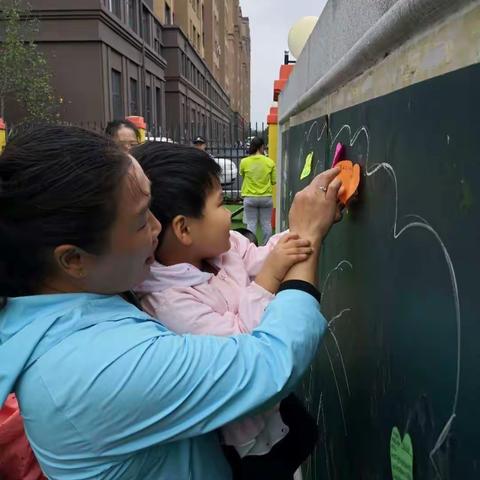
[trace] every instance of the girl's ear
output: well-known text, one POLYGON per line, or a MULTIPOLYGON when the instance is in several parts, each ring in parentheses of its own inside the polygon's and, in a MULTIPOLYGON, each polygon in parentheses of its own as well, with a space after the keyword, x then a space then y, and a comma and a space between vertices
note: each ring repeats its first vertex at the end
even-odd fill
POLYGON ((189 218, 183 215, 178 215, 172 220, 171 225, 172 231, 174 235, 181 244, 185 246, 191 246, 193 242, 191 227, 189 223, 189 218))

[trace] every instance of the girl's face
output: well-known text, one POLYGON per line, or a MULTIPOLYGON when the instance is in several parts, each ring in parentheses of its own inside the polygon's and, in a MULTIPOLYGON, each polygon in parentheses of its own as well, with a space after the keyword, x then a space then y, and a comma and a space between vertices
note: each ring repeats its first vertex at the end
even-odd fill
POLYGON ((223 196, 223 192, 219 183, 215 188, 209 193, 206 199, 204 210, 201 218, 193 218, 189 217, 189 222, 192 244, 198 258, 205 259, 212 258, 224 253, 230 249, 231 212, 224 207, 223 196))
POLYGON ((130 156, 132 164, 120 187, 117 208, 117 215, 110 234, 110 239, 104 253, 100 255, 85 254, 85 269, 86 275, 83 281, 83 290, 88 292, 109 294, 127 291, 144 280, 154 259, 154 252, 157 246, 161 226, 150 210, 150 182, 145 175, 141 167, 134 158, 130 156))

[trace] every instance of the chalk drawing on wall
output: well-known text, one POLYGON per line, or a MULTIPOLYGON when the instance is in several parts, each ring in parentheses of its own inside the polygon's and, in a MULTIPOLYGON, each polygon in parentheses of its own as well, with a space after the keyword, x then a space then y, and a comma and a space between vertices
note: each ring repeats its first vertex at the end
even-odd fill
MULTIPOLYGON (((326 342, 323 343, 323 348, 328 359, 329 367, 335 384, 338 401, 341 413, 345 436, 348 436, 347 422, 345 417, 342 392, 343 390, 340 385, 346 389, 348 396, 351 396, 350 385, 342 351, 338 340, 335 334, 335 329, 336 323, 352 310, 350 308, 344 308, 327 321, 327 335, 333 340, 333 344, 336 350, 336 357, 334 357, 330 351, 326 342), (340 368, 335 369, 334 358, 340 359, 340 368), (340 370, 343 377, 340 381, 337 375, 337 370, 340 370)), ((323 440, 323 446, 325 457, 325 467, 327 471, 328 478, 330 479, 330 461, 328 453, 326 438, 327 438, 327 427, 325 419, 324 392, 320 392, 318 402, 314 404, 312 396, 314 376, 313 365, 310 368, 307 382, 306 397, 307 408, 313 410, 312 405, 317 405, 316 412, 316 421, 321 429, 323 440)), ((353 266, 351 262, 347 260, 341 260, 325 277, 321 291, 322 298, 325 298, 329 292, 333 292, 332 286, 334 285, 336 277, 346 271, 353 270, 353 266)), ((316 452, 310 457, 307 467, 307 474, 312 469, 313 478, 317 478, 317 457, 316 452)))
MULTIPOLYGON (((450 415, 443 424, 433 447, 428 456, 440 478, 440 473, 434 457, 442 446, 447 438, 456 415, 460 385, 461 361, 461 315, 459 294, 454 265, 444 242, 440 235, 427 220, 415 214, 410 214, 399 217, 400 198, 398 182, 396 172, 392 165, 386 162, 377 163, 372 165, 369 164, 370 138, 367 126, 362 126, 353 132, 351 125, 345 124, 334 135, 329 129, 330 147, 330 152, 333 152, 334 147, 339 140, 348 140, 344 143, 352 148, 361 137, 366 143, 366 151, 364 173, 365 180, 371 177, 378 175, 382 172, 386 173, 392 182, 394 189, 394 216, 392 224, 392 236, 395 241, 408 231, 415 229, 421 229, 429 233, 441 249, 448 271, 454 307, 454 318, 456 330, 456 378, 450 415)), ((306 135, 306 139, 309 139, 311 134, 316 128, 318 141, 324 135, 327 127, 326 122, 320 127, 317 122, 313 122, 306 135)), ((332 273, 327 274, 326 281, 332 273)), ((329 322, 333 325, 334 319, 329 322)), ((342 414, 343 416, 343 406, 341 405, 342 414)), ((335 378, 337 386, 338 392, 338 384, 335 378)))
MULTIPOLYGON (((397 241, 404 234, 415 229, 421 229, 429 234, 440 248, 448 271, 454 309, 454 318, 456 333, 456 377, 450 413, 449 417, 444 421, 432 448, 429 453, 429 457, 438 477, 441 477, 435 457, 447 439, 457 412, 457 407, 460 388, 461 358, 461 318, 460 301, 455 269, 449 252, 441 236, 426 219, 415 214, 400 215, 400 190, 396 173, 394 167, 386 162, 377 163, 370 165, 370 150, 371 140, 367 126, 362 126, 355 131, 349 124, 343 124, 336 133, 332 133, 327 120, 323 118, 311 123, 305 132, 300 150, 300 158, 304 158, 307 149, 311 150, 315 143, 326 140, 331 155, 339 140, 351 148, 360 141, 365 142, 365 155, 359 160, 364 164, 363 171, 364 181, 378 176, 382 173, 386 173, 391 181, 394 191, 394 212, 391 231, 393 240, 397 241)), ((336 370, 329 347, 325 347, 329 365, 332 371, 346 435, 348 431, 344 413, 344 408, 340 386, 346 385, 345 389, 350 395, 350 389, 347 372, 341 351, 339 342, 334 330, 335 322, 351 311, 347 308, 334 315, 329 321, 327 336, 332 338, 340 360, 340 366, 336 370), (345 378, 339 384, 341 377, 345 378)), ((322 170, 322 157, 321 153, 314 156, 311 171, 311 178, 322 170)), ((330 288, 327 280, 334 273, 335 269, 327 274, 322 290, 323 295, 327 295, 330 288)), ((313 403, 312 395, 313 371, 312 369, 308 381, 308 388, 310 392, 306 399, 313 403)), ((318 405, 316 413, 319 419, 325 407, 325 397, 322 392, 322 401, 318 405)), ((294 193, 291 185, 288 194, 288 199, 291 203, 294 193)), ((349 260, 342 260, 343 265, 348 265, 353 268, 349 260)), ((329 159, 323 158, 327 169, 329 159)))

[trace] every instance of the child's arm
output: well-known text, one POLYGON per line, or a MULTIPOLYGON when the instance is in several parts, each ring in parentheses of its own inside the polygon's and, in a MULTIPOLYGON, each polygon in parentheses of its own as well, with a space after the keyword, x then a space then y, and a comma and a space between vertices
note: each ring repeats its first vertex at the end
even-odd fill
POLYGON ((313 251, 308 240, 301 239, 297 234, 287 233, 278 242, 266 258, 260 270, 255 279, 256 283, 272 293, 276 293, 285 276, 292 266, 307 259, 313 251))
POLYGON ((142 307, 153 317, 158 318, 167 328, 178 333, 209 334, 222 336, 249 332, 259 325, 263 313, 290 267, 296 263, 305 260, 311 253, 309 242, 299 239, 298 235, 289 233, 281 239, 265 261, 255 281, 244 287, 238 286, 238 303, 231 304, 208 286, 175 288, 171 288, 161 292, 147 294, 141 299, 142 307))
POLYGON ((143 308, 151 315, 156 318, 169 329, 180 334, 190 333, 223 336, 248 333, 259 324, 265 309, 274 297, 272 293, 253 282, 249 286, 242 288, 239 293, 238 307, 234 305, 228 305, 224 311, 220 312, 212 306, 220 300, 205 295, 197 289, 191 288, 172 288, 159 293, 151 293, 144 296, 141 301, 143 308))
POLYGON ((231 250, 236 252, 242 259, 246 270, 249 276, 253 278, 257 276, 266 259, 275 246, 283 236, 289 233, 288 231, 281 232, 271 237, 265 246, 260 246, 258 247, 238 232, 230 231, 231 250))

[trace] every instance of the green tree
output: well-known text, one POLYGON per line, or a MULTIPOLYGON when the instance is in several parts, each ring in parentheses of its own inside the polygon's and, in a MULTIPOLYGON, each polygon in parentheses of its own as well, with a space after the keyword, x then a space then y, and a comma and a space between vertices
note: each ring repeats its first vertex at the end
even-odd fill
POLYGON ((39 21, 31 16, 31 12, 28 6, 21 0, 0 0, 0 40, 0 117, 6 118, 8 106, 16 105, 22 113, 24 121, 32 121, 51 120, 55 115, 59 100, 55 98, 51 84, 51 75, 48 70, 46 60, 35 44, 34 39, 39 30, 39 21))

